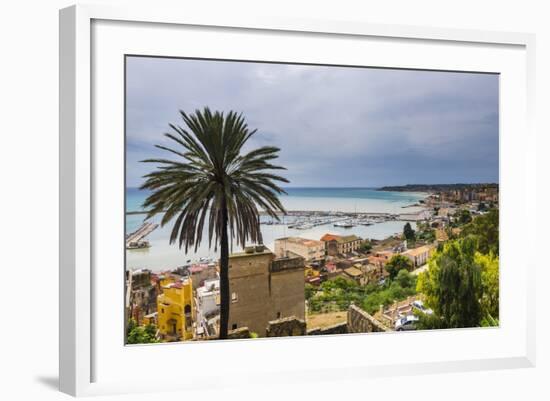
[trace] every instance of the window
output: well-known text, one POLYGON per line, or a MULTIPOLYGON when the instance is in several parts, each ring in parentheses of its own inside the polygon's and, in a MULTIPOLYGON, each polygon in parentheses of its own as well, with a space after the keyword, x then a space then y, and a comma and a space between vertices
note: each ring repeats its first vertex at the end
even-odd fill
POLYGON ((277 319, 280 319, 281 317, 281 312, 277 312, 277 319))
POLYGON ((192 323, 191 312, 191 307, 190 305, 186 305, 184 308, 185 318, 185 330, 187 331, 191 330, 192 323))
POLYGON ((232 325, 232 330, 236 330, 237 328, 237 324, 235 323, 233 324, 232 325))
POLYGON ((232 292, 231 299, 232 303, 234 303, 238 302, 238 297, 236 293, 234 292, 232 292))

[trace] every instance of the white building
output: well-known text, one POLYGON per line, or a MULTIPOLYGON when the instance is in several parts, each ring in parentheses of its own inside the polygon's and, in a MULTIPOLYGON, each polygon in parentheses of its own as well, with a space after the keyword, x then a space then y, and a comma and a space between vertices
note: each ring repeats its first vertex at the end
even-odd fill
POLYGON ((325 246, 324 242, 315 240, 307 239, 299 237, 287 237, 283 238, 275 239, 275 255, 280 258, 285 257, 291 252, 302 257, 308 262, 324 259, 325 253, 325 246))
POLYGON ((415 268, 426 264, 432 252, 433 247, 426 245, 420 247, 408 250, 402 253, 403 256, 405 256, 411 260, 415 268))
POLYGON ((219 313, 219 308, 220 302, 219 298, 220 288, 219 279, 214 279, 205 281, 203 286, 199 287, 197 290, 197 310, 199 318, 207 318, 214 314, 219 313))

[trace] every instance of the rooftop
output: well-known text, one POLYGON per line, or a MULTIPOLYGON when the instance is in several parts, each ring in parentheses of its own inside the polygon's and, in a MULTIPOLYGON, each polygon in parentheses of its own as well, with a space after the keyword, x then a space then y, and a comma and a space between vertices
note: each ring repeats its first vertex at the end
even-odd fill
POLYGON ((425 253, 430 251, 432 248, 429 246, 427 245, 423 245, 425 246, 417 247, 419 248, 410 249, 402 253, 404 254, 413 256, 417 256, 425 253))
POLYGON ((270 249, 263 245, 255 245, 257 246, 253 246, 247 247, 246 246, 245 251, 233 253, 229 255, 229 258, 250 257, 255 256, 272 254, 271 250, 270 249))
POLYGON ((304 264, 304 258, 291 252, 287 252, 288 256, 275 258, 272 262, 270 268, 270 272, 278 272, 291 270, 298 269, 304 269, 305 265, 304 264))
POLYGON ((355 267, 348 267, 350 268, 344 269, 344 271, 345 273, 352 277, 359 277, 363 275, 362 271, 359 269, 355 267))
POLYGON ((342 243, 355 241, 357 240, 361 240, 361 238, 355 235, 348 235, 346 236, 342 236, 338 238, 337 237, 337 241, 342 243))
POLYGON ((332 234, 326 233, 328 234, 323 235, 320 240, 323 241, 328 241, 337 240, 341 237, 338 235, 332 234))
POLYGON ((392 257, 395 253, 391 250, 383 250, 375 253, 377 254, 374 256, 380 257, 384 257, 388 258, 392 257))
POLYGON ((298 237, 286 237, 282 238, 276 239, 276 241, 283 241, 298 244, 309 247, 323 246, 324 244, 320 241, 314 240, 298 237))
POLYGON ((195 264, 188 268, 188 271, 191 273, 197 273, 209 268, 216 267, 206 264, 195 264))
POLYGON ((219 280, 215 279, 213 280, 209 280, 205 281, 203 286, 199 287, 197 290, 197 295, 200 297, 218 293, 219 291, 219 280))

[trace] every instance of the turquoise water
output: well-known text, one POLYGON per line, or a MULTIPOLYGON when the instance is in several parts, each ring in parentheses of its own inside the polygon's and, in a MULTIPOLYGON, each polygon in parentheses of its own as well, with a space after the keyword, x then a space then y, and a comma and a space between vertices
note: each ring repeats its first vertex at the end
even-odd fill
MULTIPOLYGON (((417 202, 425 197, 425 193, 412 193, 377 191, 371 188, 290 188, 286 190, 288 195, 281 196, 281 201, 287 210, 316 210, 320 211, 410 213, 421 209, 417 207, 402 208, 417 202)), ((202 257, 217 257, 218 253, 208 247, 208 242, 205 237, 197 252, 190 251, 186 253, 175 245, 170 245, 168 241, 171 227, 167 226, 156 228, 147 238, 151 242, 151 247, 147 249, 127 251, 127 267, 131 269, 138 268, 149 268, 155 271, 173 268, 185 264, 189 259, 193 260, 202 257)), ((355 234, 363 238, 382 239, 396 233, 401 233, 405 222, 401 221, 391 221, 370 226, 358 226, 351 228, 332 227, 334 225, 324 225, 305 230, 290 229, 286 224, 276 225, 262 225, 263 243, 272 249, 276 238, 287 236, 297 236, 317 240, 327 232, 346 235, 355 234)), ((141 206, 148 193, 134 188, 128 188, 127 193, 126 206, 128 211, 137 211, 142 210, 141 206)), ((144 215, 126 215, 126 232, 131 232, 135 230, 143 223, 144 215)), ((161 217, 157 216, 152 221, 159 221, 161 217)), ((239 251, 240 247, 234 247, 233 251, 239 251)))
MULTIPOLYGON (((423 193, 379 191, 373 188, 286 188, 287 195, 281 195, 282 202, 288 210, 302 210, 345 211, 351 212, 356 210, 367 212, 396 212, 403 206, 413 204, 427 195, 423 193), (316 198, 313 203, 311 198, 316 198)), ((126 192, 126 211, 136 211, 143 210, 141 206, 149 192, 135 188, 128 188, 126 192)))

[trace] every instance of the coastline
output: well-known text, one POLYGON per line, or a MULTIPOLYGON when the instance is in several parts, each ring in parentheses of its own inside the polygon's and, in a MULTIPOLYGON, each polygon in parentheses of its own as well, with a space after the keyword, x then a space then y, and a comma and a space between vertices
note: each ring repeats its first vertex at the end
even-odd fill
MULTIPOLYGON (((408 221, 415 226, 416 216, 427 209, 418 202, 428 197, 426 193, 405 194, 387 193, 382 194, 373 189, 349 188, 325 188, 309 189, 294 189, 293 193, 280 197, 288 212, 284 215, 280 212, 280 220, 272 219, 261 212, 263 244, 273 250, 275 239, 290 236, 296 236, 317 240, 327 233, 346 235, 354 234, 364 239, 382 240, 402 232, 404 226, 408 221), (354 226, 349 228, 334 226, 336 220, 354 220, 354 226)), ((150 248, 126 250, 126 269, 148 268, 154 271, 170 269, 186 264, 188 260, 197 260, 201 258, 216 258, 218 253, 208 247, 207 235, 205 232, 197 250, 191 249, 186 252, 169 243, 171 227, 170 224, 155 230, 144 239, 150 241, 150 248)), ((143 201, 147 193, 129 190, 129 195, 133 197, 127 200, 126 223, 126 234, 133 232, 143 224, 147 211, 136 209, 143 201)), ((162 216, 157 215, 147 221, 159 223, 162 216)), ((232 251, 236 252, 241 249, 234 245, 232 251)))

